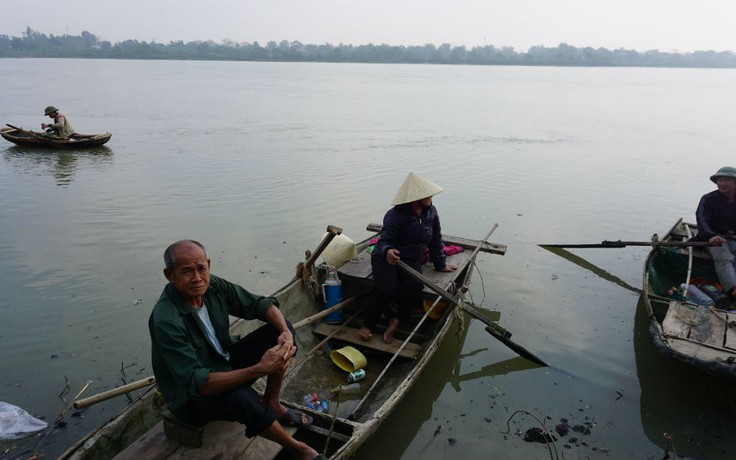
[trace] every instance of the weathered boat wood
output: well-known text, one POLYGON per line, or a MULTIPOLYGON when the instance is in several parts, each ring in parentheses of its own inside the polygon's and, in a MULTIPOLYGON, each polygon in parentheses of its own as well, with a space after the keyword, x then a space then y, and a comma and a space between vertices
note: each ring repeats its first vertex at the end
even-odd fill
MULTIPOLYGON (((345 459, 354 454, 398 404, 430 361, 455 320, 454 307, 448 307, 439 318, 425 320, 405 348, 411 354, 407 357, 398 357, 391 367, 386 366, 393 354, 422 317, 418 313, 408 324, 399 326, 394 344, 388 345, 377 339, 375 344, 356 340, 359 318, 344 326, 340 332, 342 340, 334 339, 322 348, 315 347, 323 335, 328 335, 337 327, 320 323, 312 328, 309 321, 301 322, 304 326, 298 329, 296 340, 302 352, 287 373, 283 383, 282 404, 308 412, 315 420, 311 426, 297 430, 294 435, 331 459, 345 459), (303 406, 303 396, 308 393, 329 394, 329 390, 347 382, 347 373, 335 366, 324 348, 339 347, 346 342, 362 350, 368 360, 365 379, 358 394, 331 396, 329 412, 322 412, 303 406), (372 392, 366 392, 384 368, 388 369, 372 392), (311 349, 317 350, 307 356, 300 355, 311 349)), ((204 459, 225 458, 287 458, 278 445, 260 438, 246 439, 242 425, 225 422, 210 422, 205 427, 202 447, 194 448, 166 437, 161 419, 164 409, 163 398, 154 386, 119 415, 79 442, 62 455, 59 459, 159 459, 190 458, 204 459), (141 414, 149 414, 144 420, 141 414)), ((318 287, 324 279, 327 268, 320 266, 301 273, 314 273, 316 279, 304 280, 299 276, 274 294, 285 316, 293 321, 314 315, 322 310, 324 305, 318 287)), ((346 317, 352 317, 371 302, 373 293, 369 259, 364 253, 370 238, 358 243, 359 257, 339 268, 344 298, 353 300, 345 303, 346 317)), ((427 271, 436 283, 444 288, 453 286, 453 293, 468 283, 475 256, 466 251, 448 257, 448 262, 459 266, 457 271, 449 273, 427 271)), ((242 335, 259 326, 258 322, 235 319, 231 325, 231 333, 242 335)), ((496 253, 504 254, 506 246, 487 244, 496 253)), ((427 291, 426 298, 433 301, 438 295, 427 291)), ((480 241, 465 239, 468 245, 481 245, 480 241)), ((262 378, 254 385, 257 390, 263 390, 262 378)))
MULTIPOLYGON (((643 276, 643 297, 649 320, 649 333, 657 349, 665 355, 717 376, 736 379, 736 313, 691 303, 672 288, 693 279, 701 278, 717 282, 712 260, 708 252, 702 248, 655 247, 646 259, 643 276)), ((684 223, 681 218, 661 240, 669 242, 684 242, 697 232, 696 225, 684 223)))
POLYGON ((112 135, 110 133, 92 134, 75 134, 67 139, 61 139, 44 136, 44 133, 12 127, 0 128, 0 136, 17 145, 35 147, 39 147, 61 149, 80 149, 100 146, 109 141, 112 135))

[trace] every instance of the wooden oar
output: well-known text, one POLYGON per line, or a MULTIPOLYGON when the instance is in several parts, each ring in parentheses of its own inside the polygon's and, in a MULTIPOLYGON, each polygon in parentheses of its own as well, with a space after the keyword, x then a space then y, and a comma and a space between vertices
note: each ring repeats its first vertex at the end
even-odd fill
POLYGON ((45 138, 44 137, 42 133, 35 132, 31 130, 26 130, 7 123, 6 124, 7 126, 12 128, 18 131, 23 133, 27 133, 33 136, 41 138, 45 138))
POLYGON ((646 242, 642 241, 624 241, 620 240, 614 241, 605 240, 600 243, 582 244, 537 244, 542 247, 563 248, 622 248, 628 246, 645 246, 658 247, 662 246, 675 247, 704 247, 713 246, 710 242, 691 242, 685 241, 681 242, 669 241, 650 241, 646 242))
POLYGON ((460 306, 463 310, 474 318, 479 320, 487 325, 486 331, 505 345, 519 354, 524 357, 543 366, 548 366, 548 364, 523 347, 517 344, 510 339, 511 333, 496 323, 487 318, 475 309, 458 298, 454 295, 440 288, 431 280, 415 270, 404 262, 399 259, 397 265, 413 278, 423 283, 433 291, 443 297, 454 305, 460 306))

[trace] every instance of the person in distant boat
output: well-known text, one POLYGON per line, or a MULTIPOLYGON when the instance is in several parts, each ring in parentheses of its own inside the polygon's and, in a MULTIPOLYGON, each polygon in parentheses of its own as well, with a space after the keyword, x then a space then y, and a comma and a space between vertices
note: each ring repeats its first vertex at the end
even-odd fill
POLYGON ((384 342, 391 343, 398 325, 402 322, 407 321, 413 308, 421 305, 423 285, 402 271, 396 264, 401 260, 421 273, 425 249, 428 249, 429 258, 437 271, 450 272, 456 270, 457 266, 446 263, 446 256, 443 250, 440 222, 437 210, 433 204, 432 197, 444 190, 441 186, 410 172, 392 201, 393 207, 385 214, 380 235, 371 256, 374 283, 378 292, 377 301, 365 315, 359 334, 362 340, 371 340, 372 334, 382 313, 386 312, 390 317, 387 328, 383 335, 384 342), (390 302, 395 299, 397 304, 397 310, 395 315, 389 307, 390 302))
POLYGON ((203 423, 210 420, 236 421, 244 424, 246 437, 261 436, 280 444, 295 458, 312 460, 324 458, 305 443, 296 440, 284 430, 284 426, 298 427, 310 424, 313 420, 307 414, 284 407, 280 401, 281 386, 285 371, 297 349, 294 329, 279 310, 276 298, 253 295, 242 287, 210 274, 211 262, 203 245, 193 240, 181 240, 170 245, 164 252, 164 275, 169 282, 154 307, 149 319, 149 330, 152 342, 152 362, 155 378, 170 411, 183 420, 192 423, 203 423), (256 318, 267 323, 241 339, 229 335, 229 315, 251 320, 256 318), (251 386, 259 377, 266 377, 266 385, 262 398, 251 386))
POLYGON ((66 139, 73 135, 75 132, 71 124, 65 116, 59 113, 59 110, 53 106, 49 106, 45 108, 44 114, 53 119, 53 123, 42 123, 41 126, 46 131, 45 135, 51 137, 57 137, 61 139, 66 139))
POLYGON ((732 299, 736 300, 736 167, 726 166, 721 168, 714 174, 709 179, 717 185, 717 189, 702 196, 696 212, 696 218, 698 229, 697 241, 707 241, 714 245, 707 248, 713 258, 718 279, 723 289, 732 299))

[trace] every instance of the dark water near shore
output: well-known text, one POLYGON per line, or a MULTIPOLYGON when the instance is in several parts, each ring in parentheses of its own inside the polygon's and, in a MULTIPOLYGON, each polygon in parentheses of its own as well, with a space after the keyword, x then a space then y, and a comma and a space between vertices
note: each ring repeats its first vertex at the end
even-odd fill
MULTIPOLYGON (((550 368, 534 368, 486 334, 481 324, 467 320, 465 331, 446 344, 411 394, 360 454, 359 459, 549 458, 546 445, 524 442, 519 434, 549 416, 548 427, 564 418, 591 431, 571 433, 557 442, 558 454, 570 458, 661 458, 667 442, 662 433, 672 434, 678 454, 707 459, 731 458, 735 447, 734 394, 731 385, 696 374, 659 356, 652 348, 637 312, 638 295, 536 246, 544 242, 599 242, 604 239, 645 240, 668 229, 680 216, 692 221, 699 197, 714 187, 706 178, 724 164, 734 164, 736 87, 734 70, 545 68, 326 64, 0 59, 0 122, 38 130, 46 104, 59 106, 80 133, 113 132, 112 140, 104 147, 86 151, 37 151, 0 143, 0 367, 0 398, 51 422, 66 406, 58 397, 68 379, 67 403, 91 379, 88 396, 120 384, 122 367, 128 381, 150 375, 147 317, 164 284, 161 252, 174 239, 195 238, 207 245, 215 273, 266 294, 287 282, 305 250, 315 248, 327 224, 339 225, 355 241, 367 236, 366 224, 380 221, 403 177, 411 170, 446 187, 435 199, 446 232, 479 239, 497 222, 492 241, 508 245, 507 256, 480 255, 472 295, 485 309, 501 311, 501 324, 514 333, 512 338, 550 363, 550 368)), ((92 407, 78 417, 66 414, 67 428, 51 433, 40 446, 50 458, 125 406, 124 397, 92 407)), ((581 257, 638 288, 646 248, 576 250, 581 257)), ((39 443, 38 437, 3 445, 2 458, 26 457, 39 443)))

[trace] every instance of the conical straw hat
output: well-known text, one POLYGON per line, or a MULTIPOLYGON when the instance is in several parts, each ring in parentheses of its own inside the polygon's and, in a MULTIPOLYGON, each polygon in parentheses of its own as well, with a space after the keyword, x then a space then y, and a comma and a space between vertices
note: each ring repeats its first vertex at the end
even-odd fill
MULTIPOLYGON (((341 234, 334 237, 332 240, 322 252, 322 256, 327 264, 336 268, 339 268, 353 258, 357 257, 357 250, 356 245, 353 240, 343 234, 341 234)), ((324 239, 328 234, 326 232, 322 239, 324 239)))
POLYGON ((435 195, 443 191, 445 189, 435 183, 421 177, 413 173, 409 173, 409 174, 403 183, 392 201, 391 205, 398 205, 424 199, 435 195))

